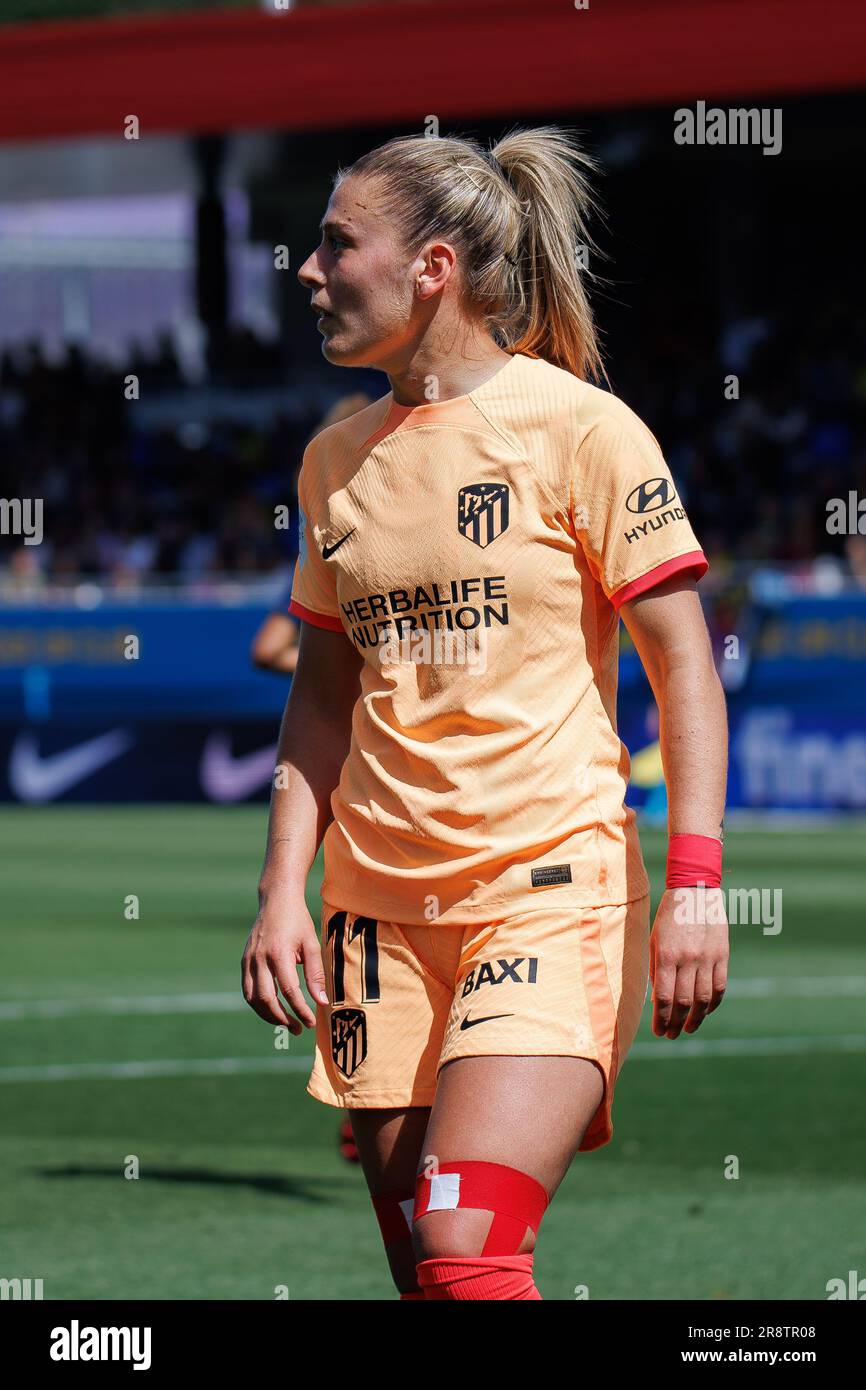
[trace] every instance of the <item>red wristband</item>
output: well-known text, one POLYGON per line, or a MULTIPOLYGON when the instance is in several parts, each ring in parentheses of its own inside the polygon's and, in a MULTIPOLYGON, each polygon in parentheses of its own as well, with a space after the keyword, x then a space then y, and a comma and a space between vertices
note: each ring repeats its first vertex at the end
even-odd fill
POLYGON ((721 886, 722 842, 714 837, 689 834, 675 834, 670 837, 668 848, 666 884, 667 888, 702 885, 716 889, 721 886))

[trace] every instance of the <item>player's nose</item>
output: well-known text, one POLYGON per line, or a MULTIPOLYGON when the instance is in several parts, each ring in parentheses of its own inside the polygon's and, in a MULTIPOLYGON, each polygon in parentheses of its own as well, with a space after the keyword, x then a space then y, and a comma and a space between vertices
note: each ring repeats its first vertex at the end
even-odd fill
POLYGON ((297 272, 297 278, 304 287, 310 289, 320 288, 325 282, 317 263, 315 251, 306 259, 297 272))

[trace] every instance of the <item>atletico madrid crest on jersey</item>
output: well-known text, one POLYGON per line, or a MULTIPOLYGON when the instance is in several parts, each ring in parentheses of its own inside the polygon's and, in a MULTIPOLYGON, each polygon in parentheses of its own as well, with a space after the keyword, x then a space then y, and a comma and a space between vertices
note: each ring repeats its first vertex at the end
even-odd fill
POLYGON ((509 490, 506 484, 493 482, 470 485, 460 489, 458 495, 458 530, 481 548, 485 548, 508 528, 509 520, 509 490))
POLYGON ((363 1010, 355 1008, 341 1008, 334 1011, 331 1016, 331 1044, 334 1063, 344 1076, 351 1077, 367 1056, 367 1039, 366 1018, 363 1010))

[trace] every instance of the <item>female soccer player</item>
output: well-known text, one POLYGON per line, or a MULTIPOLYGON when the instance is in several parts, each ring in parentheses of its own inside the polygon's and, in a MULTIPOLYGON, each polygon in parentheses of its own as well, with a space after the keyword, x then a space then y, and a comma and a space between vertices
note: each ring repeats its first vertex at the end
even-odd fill
POLYGON ((243 955, 243 995, 261 1017, 296 1033, 315 1025, 317 1048, 308 1093, 349 1113, 396 1285, 405 1299, 536 1300, 531 1254, 542 1215, 575 1154, 609 1142, 614 1083, 637 1030, 651 973, 657 1037, 692 1033, 723 998, 728 935, 719 891, 727 719, 695 584, 707 567, 655 438, 626 405, 589 381, 602 367, 584 282, 589 162, 562 127, 513 131, 489 152, 468 138, 394 139, 337 174, 318 247, 298 272, 316 310, 328 362, 378 368, 390 378, 389 394, 318 435, 307 448, 299 481, 302 535, 290 610, 303 622, 298 666, 283 721, 258 914, 243 955), (618 619, 624 618, 655 692, 669 802, 668 885, 649 933, 649 887, 631 810, 623 806, 630 762, 615 729, 618 619), (321 949, 304 900, 306 876, 325 837, 321 949), (298 962, 317 1010, 314 1018, 298 984, 298 962))

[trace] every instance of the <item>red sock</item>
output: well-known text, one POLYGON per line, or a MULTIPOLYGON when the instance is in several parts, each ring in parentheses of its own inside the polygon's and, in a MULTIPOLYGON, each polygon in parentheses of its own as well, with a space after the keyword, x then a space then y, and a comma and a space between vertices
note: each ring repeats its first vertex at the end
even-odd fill
POLYGON ((542 1300, 532 1278, 533 1254, 511 1255, 434 1258, 420 1262, 417 1266, 418 1280, 427 1300, 477 1301, 484 1300, 542 1300))
POLYGON ((423 1291, 413 1291, 411 1292, 404 1292, 400 1294, 400 1301, 425 1301, 425 1295, 423 1291))

